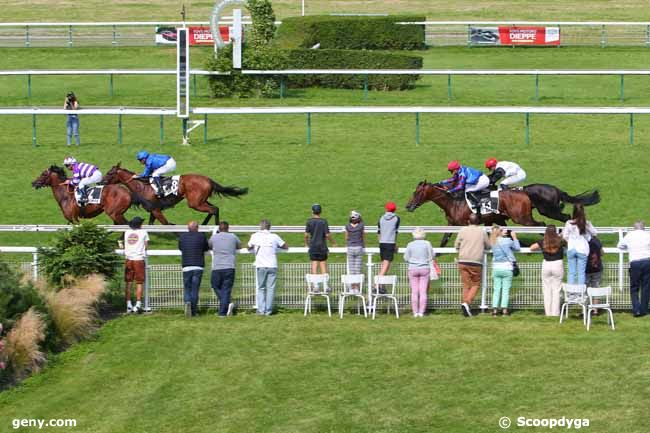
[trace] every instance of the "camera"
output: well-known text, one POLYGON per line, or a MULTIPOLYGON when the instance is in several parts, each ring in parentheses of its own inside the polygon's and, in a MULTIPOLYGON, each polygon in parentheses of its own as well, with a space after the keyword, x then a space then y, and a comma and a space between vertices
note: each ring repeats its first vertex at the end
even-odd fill
POLYGON ((511 240, 512 238, 512 232, 509 228, 507 231, 506 229, 506 237, 510 238, 511 240))

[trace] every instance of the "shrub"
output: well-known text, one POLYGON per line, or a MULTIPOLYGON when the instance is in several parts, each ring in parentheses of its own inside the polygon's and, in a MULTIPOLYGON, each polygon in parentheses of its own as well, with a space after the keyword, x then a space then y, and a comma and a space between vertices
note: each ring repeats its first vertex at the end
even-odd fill
POLYGON ((97 312, 96 305, 106 288, 106 281, 102 276, 95 274, 72 282, 70 287, 57 291, 53 290, 46 296, 50 319, 58 337, 58 341, 65 347, 91 336, 97 328, 97 312))
MULTIPOLYGON (((280 84, 280 78, 275 76, 261 76, 243 75, 232 68, 232 47, 228 46, 219 50, 218 57, 207 59, 206 69, 231 73, 227 76, 209 76, 209 83, 213 97, 272 97, 277 96, 280 84)), ((242 68, 247 69, 258 69, 263 70, 286 69, 286 53, 282 50, 266 47, 254 49, 244 45, 242 56, 242 68)))
MULTIPOLYGON (((368 51, 309 49, 294 49, 287 52, 289 69, 421 69, 423 61, 421 56, 368 51)), ((364 77, 360 75, 291 75, 286 78, 290 87, 309 87, 313 86, 339 88, 353 88, 358 89, 363 86, 364 77)), ((419 79, 419 75, 368 75, 368 88, 382 90, 403 90, 414 87, 415 81, 419 79)))
POLYGON ((14 270, 5 263, 0 262, 0 320, 6 320, 9 328, 15 319, 28 310, 31 306, 42 307, 43 302, 34 286, 29 282, 22 282, 20 273, 14 270))
POLYGON ((65 285, 68 277, 83 277, 96 273, 109 277, 114 275, 121 260, 119 256, 114 253, 114 243, 109 232, 88 221, 75 226, 70 230, 65 230, 58 233, 53 247, 47 248, 38 248, 43 268, 49 282, 56 285, 65 285))
POLYGON ((247 0, 246 5, 251 15, 252 24, 250 33, 248 39, 250 46, 256 48, 260 48, 268 45, 273 38, 275 33, 275 15, 270 0, 247 0))
POLYGON ((281 48, 310 48, 316 44, 320 44, 320 48, 327 49, 350 49, 354 50, 365 49, 412 50, 425 48, 425 40, 424 25, 397 25, 396 22, 405 21, 426 21, 424 16, 393 15, 377 17, 371 16, 312 16, 284 18, 276 36, 275 43, 281 48))
POLYGON ((32 308, 22 315, 15 324, 13 328, 7 335, 5 351, 7 360, 7 366, 12 376, 13 380, 20 380, 26 377, 30 373, 38 371, 45 361, 44 353, 40 350, 39 345, 45 338, 45 323, 41 315, 32 308))

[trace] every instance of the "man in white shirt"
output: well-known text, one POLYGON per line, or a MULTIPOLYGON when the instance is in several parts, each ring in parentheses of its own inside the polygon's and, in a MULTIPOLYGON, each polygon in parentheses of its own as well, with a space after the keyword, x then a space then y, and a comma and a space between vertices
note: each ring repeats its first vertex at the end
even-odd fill
POLYGON ((136 216, 130 221, 129 225, 130 229, 126 230, 124 234, 125 273, 125 280, 126 284, 125 291, 125 295, 127 302, 127 313, 142 313, 141 298, 142 300, 143 285, 145 281, 146 273, 145 265, 146 251, 148 245, 149 237, 147 232, 141 228, 143 219, 136 216), (136 305, 133 306, 131 300, 131 288, 134 281, 136 285, 136 305))
POLYGON ((632 304, 632 310, 634 317, 641 317, 648 314, 648 304, 650 300, 650 233, 646 232, 644 222, 639 220, 634 225, 634 230, 628 233, 618 244, 618 248, 629 253, 630 296, 632 304), (641 297, 639 301, 639 291, 641 291, 641 297))
POLYGON ((271 225, 269 220, 263 219, 260 223, 260 230, 252 235, 248 243, 248 249, 255 254, 255 263, 257 278, 257 314, 269 316, 272 314, 277 272, 277 249, 288 249, 288 245, 277 235, 270 232, 271 225))

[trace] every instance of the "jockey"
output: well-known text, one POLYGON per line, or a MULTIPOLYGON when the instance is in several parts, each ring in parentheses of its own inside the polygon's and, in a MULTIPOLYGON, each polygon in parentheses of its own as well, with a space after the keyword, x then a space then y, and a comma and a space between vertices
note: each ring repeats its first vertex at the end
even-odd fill
POLYGON ((489 178, 479 170, 466 166, 461 165, 456 159, 448 163, 447 169, 452 173, 452 177, 441 182, 444 185, 453 185, 449 190, 450 194, 464 189, 467 196, 474 205, 475 208, 478 208, 478 197, 473 192, 481 191, 489 186, 489 178))
POLYGON ((80 194, 79 205, 84 206, 87 202, 87 192, 86 187, 102 181, 103 177, 97 166, 88 163, 78 162, 73 156, 68 156, 64 158, 63 165, 70 170, 72 170, 73 175, 71 180, 67 180, 63 183, 68 184, 72 183, 72 185, 76 187, 80 194))
POLYGON ((160 180, 161 175, 176 169, 176 161, 170 155, 156 154, 150 154, 146 151, 141 151, 137 153, 136 158, 139 162, 145 166, 144 171, 139 175, 135 175, 131 178, 143 177, 147 177, 151 176, 155 185, 157 190, 156 194, 158 198, 163 198, 163 192, 160 180))
POLYGON ((522 182, 526 179, 526 173, 517 163, 506 161, 498 161, 494 158, 489 158, 484 165, 493 172, 488 176, 490 180, 490 184, 493 185, 500 179, 502 179, 500 185, 502 189, 506 189, 511 186, 517 183, 522 182))

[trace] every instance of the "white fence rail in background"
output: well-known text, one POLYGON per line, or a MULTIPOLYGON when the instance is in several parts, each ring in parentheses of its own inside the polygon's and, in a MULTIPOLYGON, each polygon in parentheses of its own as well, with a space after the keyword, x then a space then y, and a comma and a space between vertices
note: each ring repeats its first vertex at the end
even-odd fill
POLYGON ((436 21, 400 22, 396 24, 409 25, 425 25, 425 42, 431 46, 451 46, 470 45, 470 27, 493 26, 545 26, 560 27, 561 46, 599 46, 603 48, 610 46, 635 46, 650 47, 650 22, 582 21, 519 21, 515 20, 487 21, 476 20, 478 21, 436 21))
MULTIPOLYGON (((634 145, 634 114, 650 114, 650 107, 546 107, 524 106, 462 107, 434 106, 302 106, 300 107, 197 107, 189 109, 192 115, 203 115, 204 135, 204 142, 207 142, 207 125, 208 115, 257 115, 280 114, 306 114, 306 142, 311 145, 312 114, 415 114, 415 145, 420 144, 420 116, 425 113, 436 114, 524 114, 524 144, 530 144, 530 114, 553 114, 557 115, 576 114, 599 115, 629 115, 629 143, 634 145)), ((0 115, 32 115, 32 145, 37 146, 37 115, 61 115, 65 114, 90 115, 118 115, 118 143, 122 144, 122 115, 160 115, 160 141, 163 142, 163 117, 177 114, 174 109, 138 108, 86 108, 78 110, 67 110, 60 108, 0 108, 0 115)))
MULTIPOLYGON (((183 308, 183 290, 182 269, 180 264, 156 264, 148 263, 145 290, 145 308, 154 310, 183 308)), ((309 272, 310 263, 283 263, 280 256, 276 294, 276 307, 295 309, 303 308, 306 291, 305 274, 309 272)), ((517 309, 543 309, 543 299, 541 285, 541 253, 537 262, 520 262, 521 276, 514 278, 511 293, 511 307, 517 309)), ((432 283, 428 293, 428 308, 439 309, 457 309, 461 301, 461 281, 454 262, 440 262, 442 273, 440 279, 432 283)), ((607 285, 620 288, 613 296, 614 308, 630 309, 628 271, 621 252, 614 248, 605 248, 605 255, 618 254, 619 263, 605 260, 602 281, 603 286, 607 285)), ((243 308, 252 308, 255 304, 255 271, 252 263, 238 263, 232 298, 243 308)), ((397 292, 400 308, 409 308, 411 295, 408 280, 408 266, 400 258, 405 249, 401 248, 389 272, 398 276, 397 292)), ((0 247, 0 254, 31 253, 34 259, 30 262, 6 260, 37 278, 40 274, 37 249, 32 247, 0 247)), ((492 278, 489 254, 485 256, 479 308, 484 309, 489 308, 491 301, 492 278)), ((210 271, 208 261, 203 278, 199 303, 200 307, 214 308, 219 304, 210 287, 210 271)), ((332 296, 336 297, 341 290, 341 275, 347 272, 346 263, 329 263, 330 285, 333 290, 332 296)), ((380 265, 372 260, 379 252, 378 248, 366 248, 367 257, 365 273, 367 283, 378 273, 380 265)), ((149 257, 164 256, 180 256, 180 250, 149 250, 149 257)), ((285 254, 296 254, 307 255, 307 248, 291 248, 285 254)), ((452 254, 456 252, 454 248, 435 248, 436 254, 452 254)), ((330 254, 345 254, 346 248, 330 248, 330 254)), ((530 249, 524 248, 520 254, 530 254, 530 249)), ((248 250, 242 249, 239 253, 248 254, 248 250)))

